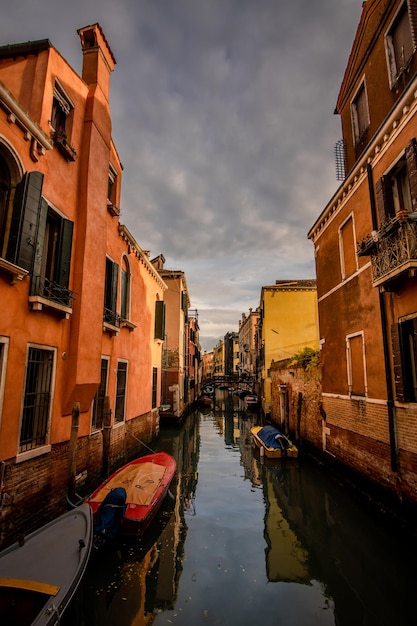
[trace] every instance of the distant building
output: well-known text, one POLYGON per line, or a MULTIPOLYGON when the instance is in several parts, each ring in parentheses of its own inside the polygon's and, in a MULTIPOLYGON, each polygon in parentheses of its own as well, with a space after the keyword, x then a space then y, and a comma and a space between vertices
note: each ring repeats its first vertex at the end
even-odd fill
POLYGON ((212 379, 214 371, 214 351, 209 352, 205 351, 202 356, 202 383, 206 382, 212 379))
POLYGON ((287 359, 307 347, 318 349, 319 345, 318 334, 318 319, 316 281, 312 279, 300 279, 298 280, 277 280, 275 284, 262 287, 260 299, 258 333, 259 360, 258 383, 261 394, 262 408, 265 414, 269 414, 271 399, 271 381, 269 373, 269 369, 272 362, 287 359))
POLYGON ((337 100, 336 112, 340 113, 345 151, 345 179, 314 224, 308 235, 314 244, 316 260, 320 328, 323 404, 323 449, 339 461, 353 468, 367 478, 395 492, 400 500, 417 502, 417 158, 417 39, 416 2, 401 0, 369 0, 363 4, 362 14, 337 100))
POLYGON ((257 349, 256 338, 257 332, 257 328, 259 321, 259 311, 257 308, 254 312, 250 307, 248 315, 243 312, 239 325, 238 339, 239 345, 239 366, 238 364, 240 378, 254 384, 256 379, 257 349))
POLYGON ((239 352, 238 333, 234 332, 228 332, 224 337, 224 372, 226 376, 238 376, 239 352))
POLYGON ((213 350, 214 358, 214 370, 213 374, 214 378, 224 376, 225 372, 225 353, 224 342, 221 340, 217 343, 213 350))
POLYGON ((162 404, 170 404, 175 416, 180 417, 186 410, 188 406, 188 313, 190 302, 185 273, 180 270, 170 270, 164 268, 165 260, 164 255, 160 255, 151 261, 167 288, 164 294, 165 312, 165 330, 162 387, 162 404))

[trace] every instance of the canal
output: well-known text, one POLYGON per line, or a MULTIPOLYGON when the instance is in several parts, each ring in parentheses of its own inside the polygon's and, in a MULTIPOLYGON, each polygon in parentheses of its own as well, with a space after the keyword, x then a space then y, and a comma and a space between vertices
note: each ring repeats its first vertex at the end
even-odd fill
POLYGON ((170 452, 177 460, 177 476, 171 487, 171 494, 147 535, 141 540, 125 539, 114 549, 93 555, 78 593, 66 615, 65 623, 89 626, 195 625, 330 626, 403 626, 417 623, 414 596, 416 581, 416 544, 364 508, 354 495, 315 463, 304 457, 273 462, 261 458, 251 445, 250 426, 260 418, 240 410, 238 399, 224 392, 217 397, 215 410, 206 409, 190 414, 181 428, 162 428, 154 449, 170 452))

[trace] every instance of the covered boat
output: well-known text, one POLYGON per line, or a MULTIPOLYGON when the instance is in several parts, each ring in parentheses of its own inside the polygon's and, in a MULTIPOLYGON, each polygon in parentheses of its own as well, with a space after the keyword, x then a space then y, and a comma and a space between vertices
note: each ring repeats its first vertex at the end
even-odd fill
POLYGON ((0 623, 5 625, 32 626, 51 626, 59 623, 62 616, 76 590, 85 570, 90 554, 93 535, 92 513, 88 505, 84 504, 68 512, 27 536, 0 553, 0 623))
POLYGON ((269 458, 278 458, 289 457, 296 458, 298 455, 298 450, 294 444, 282 433, 272 425, 268 425, 266 426, 255 426, 251 428, 251 432, 253 444, 260 449, 262 449, 265 456, 269 458))
POLYGON ((167 493, 176 470, 176 462, 172 456, 164 452, 157 452, 135 459, 115 472, 97 488, 87 500, 94 514, 94 527, 95 533, 113 537, 120 528, 124 534, 142 534, 147 528, 159 509, 167 493))

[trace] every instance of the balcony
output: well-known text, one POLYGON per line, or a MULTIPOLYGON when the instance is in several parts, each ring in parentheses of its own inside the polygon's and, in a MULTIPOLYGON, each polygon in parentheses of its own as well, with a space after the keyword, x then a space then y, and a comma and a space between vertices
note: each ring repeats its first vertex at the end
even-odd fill
POLYGON ((55 310, 61 314, 67 319, 72 312, 74 293, 68 289, 50 280, 43 276, 38 275, 34 275, 31 281, 29 301, 33 310, 41 310, 45 307, 55 310))
POLYGON ((379 231, 374 231, 362 241, 357 250, 358 256, 371 256, 372 280, 374 287, 389 283, 413 276, 417 273, 417 213, 398 212, 396 216, 384 224, 379 231))
POLYGON ((112 310, 104 306, 103 317, 103 330, 111 335, 118 335, 121 325, 121 318, 119 314, 112 310))

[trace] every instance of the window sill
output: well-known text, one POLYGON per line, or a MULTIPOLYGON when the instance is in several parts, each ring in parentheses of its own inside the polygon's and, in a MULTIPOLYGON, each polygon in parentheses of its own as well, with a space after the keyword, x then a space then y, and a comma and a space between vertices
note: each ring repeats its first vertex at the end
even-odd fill
POLYGON ((124 327, 128 328, 129 331, 132 331, 136 329, 137 327, 137 325, 130 321, 125 319, 122 319, 120 322, 120 327, 124 327))
POLYGON ((116 207, 109 199, 107 202, 107 209, 110 214, 114 217, 116 217, 120 216, 120 208, 116 207))
POLYGON ((15 284, 20 281, 28 275, 28 271, 6 260, 7 259, 0 258, 0 268, 7 272, 11 277, 11 284, 15 284))
POLYGON ((40 456, 49 453, 52 449, 51 445, 43 445, 38 447, 37 447, 27 451, 17 454, 16 459, 16 463, 20 463, 40 456))
POLYGON ((72 314, 72 308, 57 303, 53 301, 38 295, 29 296, 29 302, 33 311, 41 311, 44 307, 52 309, 60 313, 65 319, 69 319, 70 314, 72 314))
POLYGON ((112 336, 116 336, 119 334, 120 328, 109 323, 104 321, 103 324, 103 332, 107 332, 108 333, 112 336))
POLYGON ((67 142, 65 137, 56 132, 53 137, 54 143, 58 150, 62 155, 68 161, 74 162, 77 158, 77 154, 74 148, 67 142))

